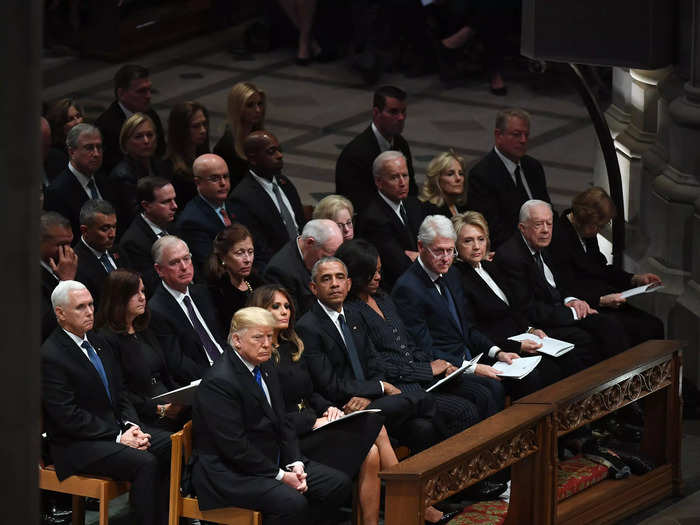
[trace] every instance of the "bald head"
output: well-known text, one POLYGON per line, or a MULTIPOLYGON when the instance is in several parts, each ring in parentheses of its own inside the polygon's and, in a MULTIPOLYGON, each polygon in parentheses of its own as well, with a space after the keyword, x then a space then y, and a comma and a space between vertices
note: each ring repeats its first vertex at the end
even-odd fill
POLYGON ((230 188, 230 183, 228 169, 226 162, 220 156, 213 154, 205 154, 196 158, 193 164, 193 170, 194 180, 198 191, 201 196, 215 206, 220 206, 227 198, 230 188))
POLYGON ((283 157, 278 140, 273 134, 267 131, 261 130, 253 132, 245 138, 243 146, 246 156, 251 167, 257 175, 269 179, 280 173, 283 167, 283 157))

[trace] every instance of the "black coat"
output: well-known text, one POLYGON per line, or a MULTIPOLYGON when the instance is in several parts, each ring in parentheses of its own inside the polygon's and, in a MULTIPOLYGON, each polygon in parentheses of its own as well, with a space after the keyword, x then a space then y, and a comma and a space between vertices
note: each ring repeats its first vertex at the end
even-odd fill
POLYGON ((315 298, 310 289, 311 273, 306 267, 299 253, 296 239, 289 241, 274 255, 265 268, 264 277, 266 282, 281 284, 289 291, 295 303, 295 309, 299 318, 309 309, 315 298))
MULTIPOLYGON (((372 166, 375 159, 381 152, 379 145, 370 125, 365 130, 346 145, 338 158, 335 171, 336 193, 343 195, 350 199, 354 205, 356 211, 360 212, 366 208, 376 192, 376 187, 372 171, 372 166)), ((394 139, 394 149, 403 153, 406 159, 410 182, 409 193, 414 196, 418 193, 409 145, 401 135, 397 135, 394 139)))
MULTIPOLYGON (((76 280, 84 284, 91 293, 95 306, 96 311, 99 304, 102 289, 104 281, 108 275, 107 271, 101 262, 90 250, 80 238, 73 248, 78 257, 78 268, 76 274, 76 280)), ((115 254, 111 254, 114 262, 118 269, 120 266, 119 258, 115 254)))
MULTIPOLYGON (((468 209, 481 212, 485 217, 489 225, 491 249, 496 249, 516 232, 520 207, 525 202, 516 187, 506 167, 493 149, 471 169, 468 176, 468 209)), ((548 192, 543 167, 538 161, 527 155, 521 159, 520 163, 523 173, 534 199, 551 202, 548 192)))
POLYGON ((59 282, 57 278, 40 265, 41 285, 41 334, 42 342, 48 338, 57 326, 56 318, 51 301, 51 295, 54 289, 59 282))
POLYGON ((151 250, 153 243, 157 240, 157 236, 150 227, 139 214, 134 219, 129 227, 120 239, 118 251, 119 253, 121 266, 139 272, 142 276, 147 296, 151 297, 160 283, 160 280, 154 268, 151 250))
POLYGON ((231 189, 235 188, 247 174, 248 170, 248 164, 247 159, 239 157, 235 150, 233 136, 229 126, 227 125, 224 133, 216 144, 213 149, 213 153, 223 158, 227 164, 231 185, 231 189))

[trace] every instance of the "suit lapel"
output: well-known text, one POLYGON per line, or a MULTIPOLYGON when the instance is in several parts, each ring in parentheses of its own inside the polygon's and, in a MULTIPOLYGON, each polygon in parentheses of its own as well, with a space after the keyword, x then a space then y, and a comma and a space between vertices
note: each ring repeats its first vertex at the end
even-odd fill
POLYGON ((410 217, 408 217, 408 210, 405 204, 403 205, 406 209, 407 218, 409 219, 409 224, 404 225, 392 208, 386 203, 382 197, 377 194, 376 198, 379 202, 380 207, 385 215, 391 222, 393 225, 395 230, 400 233, 402 240, 401 245, 415 245, 415 239, 411 240, 411 234, 409 233, 410 225, 410 217))
MULTIPOLYGON (((108 397, 101 378, 97 370, 90 360, 85 354, 67 334, 59 327, 57 332, 59 336, 59 341, 63 348, 66 359, 70 359, 87 374, 85 378, 90 377, 89 383, 94 386, 93 391, 104 397, 108 404, 115 407, 108 397)), ((113 378, 111 368, 106 366, 103 360, 103 367, 105 370, 112 399, 113 401, 118 394, 115 383, 118 382, 113 378)), ((99 346, 94 345, 88 336, 88 339, 102 361, 103 350, 99 346)))
MULTIPOLYGON (((435 308, 442 312, 441 317, 448 320, 456 328, 461 331, 461 327, 457 325, 449 311, 446 301, 442 296, 428 275, 423 269, 417 259, 413 264, 415 265, 415 271, 425 288, 429 297, 430 297, 435 308)), ((457 306, 455 296, 446 278, 445 281, 453 296, 453 300, 455 300, 455 306, 457 306)))
POLYGON ((337 328, 326 313, 316 301, 315 301, 312 307, 319 321, 321 327, 335 342, 345 355, 347 355, 347 349, 337 328))
MULTIPOLYGON (((257 400, 266 416, 277 425, 279 425, 279 419, 268 402, 261 385, 258 385, 253 375, 235 352, 236 351, 231 348, 229 357, 232 361, 246 392, 252 393, 253 397, 257 400)), ((268 387, 268 391, 272 397, 272 389, 270 384, 268 383, 269 373, 261 368, 261 372, 268 387)))

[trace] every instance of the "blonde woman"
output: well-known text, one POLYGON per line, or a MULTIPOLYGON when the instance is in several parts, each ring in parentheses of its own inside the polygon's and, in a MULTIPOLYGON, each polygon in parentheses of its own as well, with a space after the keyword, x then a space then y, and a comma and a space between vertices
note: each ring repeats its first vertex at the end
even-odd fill
POLYGON ((340 229, 343 235, 343 242, 350 240, 354 238, 354 224, 353 220, 354 214, 354 208, 350 200, 340 195, 328 195, 321 200, 315 208, 313 214, 313 219, 329 219, 336 223, 340 229))
POLYGON ((213 152, 225 159, 228 167, 232 190, 249 170, 243 146, 244 139, 253 131, 264 129, 264 121, 267 103, 265 92, 249 82, 239 82, 232 87, 227 98, 227 113, 228 123, 224 134, 214 147, 213 152))
POLYGON ((430 214, 440 214, 451 217, 465 210, 466 202, 466 180, 464 172, 464 159, 452 150, 442 153, 433 158, 428 167, 426 179, 418 199, 434 208, 430 210, 430 214))

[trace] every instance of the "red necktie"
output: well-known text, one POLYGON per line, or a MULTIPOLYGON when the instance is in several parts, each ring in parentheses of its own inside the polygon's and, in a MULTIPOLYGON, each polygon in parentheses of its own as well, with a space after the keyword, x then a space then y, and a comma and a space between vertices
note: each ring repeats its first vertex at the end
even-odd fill
POLYGON ((232 226, 231 225, 231 221, 227 212, 225 208, 221 206, 220 210, 220 214, 226 227, 232 226))

